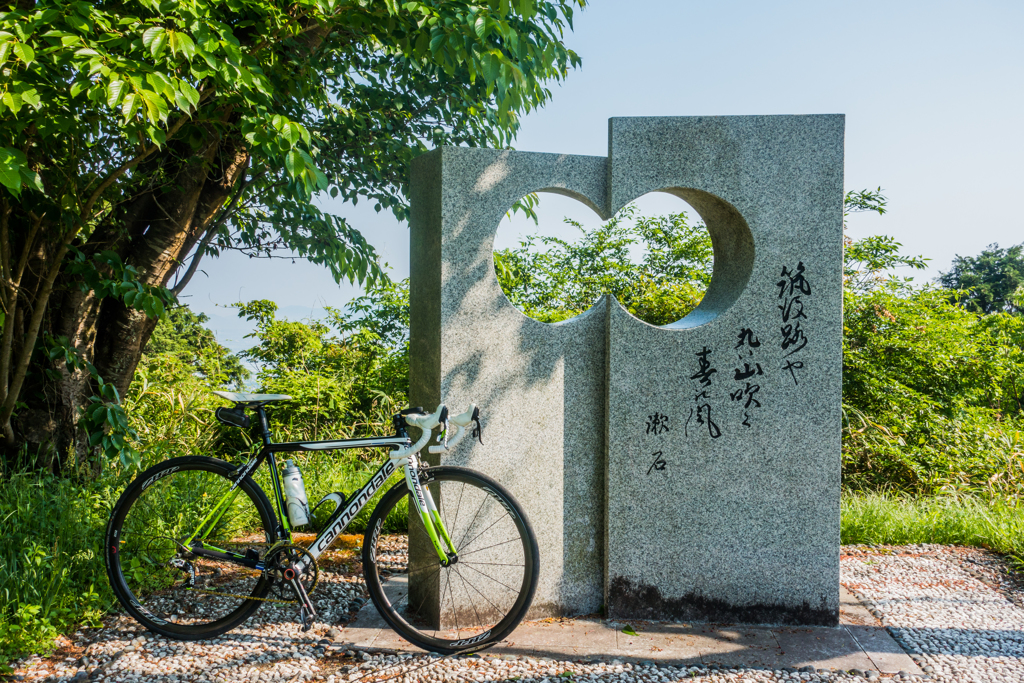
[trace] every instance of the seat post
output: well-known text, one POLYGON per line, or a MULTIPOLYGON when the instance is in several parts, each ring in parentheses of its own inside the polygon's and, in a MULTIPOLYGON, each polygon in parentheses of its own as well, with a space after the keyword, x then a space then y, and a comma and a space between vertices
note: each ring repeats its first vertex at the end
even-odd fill
POLYGON ((261 434, 263 440, 264 446, 269 446, 272 442, 267 419, 263 404, 259 404, 255 406, 255 408, 259 419, 261 434))

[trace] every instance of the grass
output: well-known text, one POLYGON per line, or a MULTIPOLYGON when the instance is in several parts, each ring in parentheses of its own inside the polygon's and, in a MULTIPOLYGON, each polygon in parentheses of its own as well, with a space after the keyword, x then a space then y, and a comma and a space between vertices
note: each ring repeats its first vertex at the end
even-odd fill
POLYGON ((0 479, 0 536, 5 540, 0 546, 0 663, 23 653, 44 651, 50 648, 57 635, 83 622, 95 624, 113 603, 100 550, 107 515, 117 491, 107 482, 84 483, 37 474, 17 474, 0 479))
POLYGON ((927 543, 981 547, 1012 556, 1016 565, 1024 563, 1024 510, 1015 500, 995 498, 989 500, 971 496, 914 497, 887 493, 858 493, 846 492, 842 501, 841 539, 843 544, 884 544, 901 545, 927 543))

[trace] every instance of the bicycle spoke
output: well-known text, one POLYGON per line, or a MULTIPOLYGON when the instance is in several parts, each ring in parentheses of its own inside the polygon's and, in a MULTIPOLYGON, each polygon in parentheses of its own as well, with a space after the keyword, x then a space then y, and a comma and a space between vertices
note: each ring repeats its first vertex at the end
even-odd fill
POLYGON ((515 543, 521 540, 518 538, 514 538, 506 541, 482 548, 465 553, 460 553, 459 555, 460 559, 468 555, 471 555, 479 552, 511 543, 515 543))
POLYGON ((450 571, 445 575, 446 581, 446 586, 448 587, 453 611, 453 615, 455 620, 456 626, 456 631, 457 637, 460 637, 461 629, 459 628, 458 617, 457 609, 454 602, 454 597, 452 589, 451 591, 450 578, 450 571))
POLYGON ((469 534, 475 524, 478 517, 482 509, 484 504, 488 499, 485 497, 481 504, 477 509, 472 521, 468 527, 463 535, 462 540, 456 547, 457 551, 460 548, 464 547, 464 542, 466 538, 469 534))
POLYGON ((496 524, 506 517, 509 517, 511 520, 511 516, 506 512, 504 516, 496 520, 479 534, 472 539, 469 544, 465 544, 459 547, 466 547, 467 545, 471 546, 477 539, 489 530, 496 524))
MULTIPOLYGON (((412 614, 418 616, 420 608, 424 605, 427 598, 431 595, 429 591, 424 591, 424 597, 420 602, 416 609, 412 614)), ((439 575, 441 569, 440 565, 436 565, 435 569, 435 573, 439 575)), ((411 584, 408 590, 407 595, 411 594, 411 584)))
MULTIPOLYGON (((476 606, 475 602, 470 602, 477 617, 477 625, 483 625, 483 621, 481 618, 476 606)), ((462 581, 464 585, 468 585, 465 579, 462 575, 457 566, 453 566, 456 573, 462 581)))
POLYGON ((513 593, 518 594, 519 591, 498 580, 479 570, 475 569, 471 566, 467 565, 472 570, 488 578, 492 581, 504 587, 508 590, 513 593))
POLYGON ((483 593, 473 585, 468 583, 456 567, 456 573, 462 578, 463 582, 471 587, 482 597, 495 609, 499 616, 499 617, 506 613, 506 611, 504 611, 496 605, 483 593))

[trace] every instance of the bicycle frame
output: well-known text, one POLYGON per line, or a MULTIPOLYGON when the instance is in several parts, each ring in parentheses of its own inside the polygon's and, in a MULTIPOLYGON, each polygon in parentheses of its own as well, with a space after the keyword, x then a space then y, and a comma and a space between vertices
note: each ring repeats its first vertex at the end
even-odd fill
MULTIPOLYGON (((240 483, 265 461, 269 462, 273 493, 277 506, 279 525, 276 534, 283 541, 290 540, 291 530, 275 457, 276 453, 386 447, 397 448, 362 488, 337 507, 322 531, 308 549, 313 562, 326 551, 351 521, 385 484, 399 467, 403 467, 406 482, 412 494, 411 498, 442 563, 446 565, 457 552, 443 524, 429 490, 421 486, 417 474, 418 464, 417 451, 409 452, 413 442, 400 424, 395 436, 351 439, 273 443, 263 406, 255 406, 259 418, 263 441, 263 447, 258 454, 236 470, 235 483, 200 523, 192 535, 184 544, 189 552, 199 556, 235 562, 261 571, 265 568, 260 560, 209 545, 204 540, 203 529, 209 527, 208 534, 237 495, 240 483)), ((298 571, 303 571, 310 559, 303 557, 298 571)))

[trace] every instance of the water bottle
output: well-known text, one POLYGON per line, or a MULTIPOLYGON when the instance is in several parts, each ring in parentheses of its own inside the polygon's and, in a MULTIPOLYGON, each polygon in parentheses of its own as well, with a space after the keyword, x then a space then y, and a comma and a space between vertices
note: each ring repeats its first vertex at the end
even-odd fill
POLYGON ((289 520, 292 526, 301 526, 307 524, 309 520, 309 512, 308 503, 300 470, 291 459, 285 461, 285 468, 283 473, 284 481, 284 492, 287 504, 287 512, 289 520))

